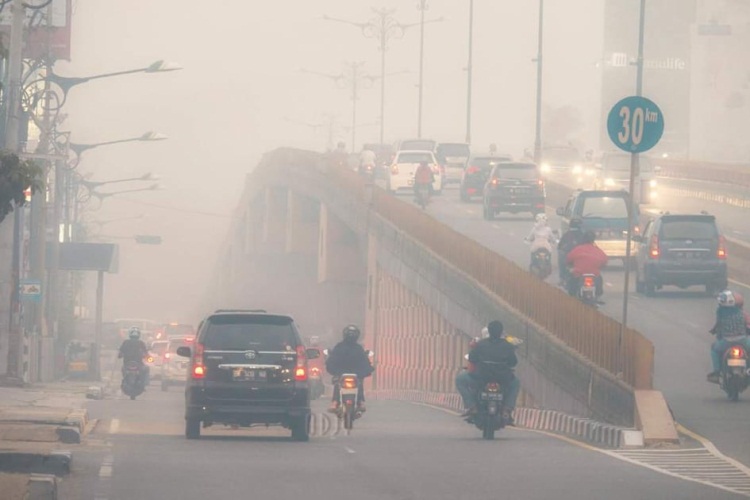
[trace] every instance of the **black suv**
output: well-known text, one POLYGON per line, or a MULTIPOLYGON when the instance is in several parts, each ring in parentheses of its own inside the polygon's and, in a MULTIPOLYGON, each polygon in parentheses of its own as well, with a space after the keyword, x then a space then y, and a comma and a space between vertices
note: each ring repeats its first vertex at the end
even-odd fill
POLYGON ((176 354, 190 358, 186 387, 186 438, 199 439, 201 426, 207 427, 215 423, 248 427, 254 425, 280 425, 291 430, 293 440, 305 441, 309 440, 310 400, 307 360, 319 357, 319 351, 305 349, 293 319, 289 316, 238 310, 218 310, 202 321, 192 348, 180 347, 176 354))
POLYGON ((667 284, 684 288, 695 285, 704 285, 707 294, 714 295, 728 285, 725 245, 714 216, 704 213, 699 214, 681 215, 665 213, 652 220, 646 225, 642 237, 637 238, 640 247, 637 258, 637 276, 636 283, 637 291, 650 295, 667 284))
POLYGON ((535 163, 519 162, 498 162, 492 170, 485 184, 483 192, 483 215, 485 219, 492 220, 499 212, 508 212, 512 213, 529 212, 534 216, 545 211, 545 187, 540 170, 535 163))

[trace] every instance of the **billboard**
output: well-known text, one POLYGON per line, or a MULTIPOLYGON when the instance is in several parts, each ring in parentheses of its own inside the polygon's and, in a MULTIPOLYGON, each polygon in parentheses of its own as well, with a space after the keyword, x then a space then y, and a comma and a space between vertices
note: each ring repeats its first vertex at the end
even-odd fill
MULTIPOLYGON (((70 46, 71 32, 72 0, 52 0, 49 5, 40 9, 26 8, 26 32, 23 56, 30 59, 70 60, 71 52, 70 46)), ((11 21, 11 7, 9 3, 0 8, 0 32, 6 45, 9 37, 11 21)), ((43 4, 42 0, 30 0, 27 5, 39 5, 43 4)))

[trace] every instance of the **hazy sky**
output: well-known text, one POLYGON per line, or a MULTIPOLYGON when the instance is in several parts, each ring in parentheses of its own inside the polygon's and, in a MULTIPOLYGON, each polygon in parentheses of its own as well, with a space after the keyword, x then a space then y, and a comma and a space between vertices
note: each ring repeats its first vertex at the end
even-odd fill
MULTIPOLYGON (((106 223, 100 232, 110 236, 161 235, 165 242, 160 246, 143 246, 121 239, 121 273, 108 279, 106 316, 194 321, 202 315, 201 300, 245 176, 263 152, 284 145, 323 149, 329 131, 304 125, 322 122, 328 113, 336 116, 335 140, 350 142, 351 99, 348 90, 337 88, 331 80, 302 71, 309 70, 332 74, 342 73, 346 61, 362 61, 368 74, 378 76, 380 57, 376 40, 364 38, 358 28, 322 20, 324 14, 363 23, 374 18, 369 4, 347 0, 210 1, 160 0, 74 0, 72 63, 59 62, 55 68, 60 75, 81 76, 146 66, 159 58, 179 63, 184 70, 165 74, 138 74, 91 82, 70 91, 65 128, 72 131, 74 142, 91 143, 136 136, 150 129, 169 135, 168 141, 119 145, 87 151, 78 169, 96 180, 110 180, 152 172, 161 176, 163 190, 113 197, 86 217, 104 221, 131 215, 146 215, 144 219, 106 223)), ((537 2, 526 0, 475 0, 474 144, 484 149, 491 141, 515 155, 533 144, 537 2)), ((600 0, 546 1, 544 102, 552 107, 573 106, 579 110, 585 126, 577 138, 588 145, 596 142, 599 82, 595 64, 601 56, 600 0)), ((469 0, 431 0, 427 18, 444 18, 443 22, 426 25, 424 134, 438 139, 464 140, 469 0)), ((392 40, 387 55, 387 71, 401 73, 387 78, 386 141, 416 134, 419 28, 407 28, 403 38, 392 40)), ((372 142, 378 135, 379 85, 360 91, 358 138, 372 142)), ((417 0, 389 0, 372 6, 396 8, 396 17, 404 24, 418 22, 417 0)))

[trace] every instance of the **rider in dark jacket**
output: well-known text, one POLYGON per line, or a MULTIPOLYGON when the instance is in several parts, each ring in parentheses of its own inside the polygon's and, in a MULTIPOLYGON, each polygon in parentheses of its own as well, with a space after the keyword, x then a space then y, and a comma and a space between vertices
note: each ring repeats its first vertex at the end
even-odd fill
POLYGON ((125 368, 129 363, 134 362, 138 364, 140 368, 140 375, 144 385, 148 385, 148 378, 149 372, 148 368, 144 363, 144 359, 148 354, 148 349, 146 345, 140 338, 140 330, 136 327, 131 327, 128 334, 128 339, 124 340, 119 349, 118 358, 123 358, 123 375, 125 372, 125 368))
MULTIPOLYGON (((374 370, 367 353, 358 342, 360 331, 355 325, 349 325, 343 329, 343 340, 336 345, 330 352, 326 361, 326 368, 328 373, 336 377, 349 373, 356 374, 359 380, 358 389, 358 411, 365 411, 365 400, 363 386, 364 378, 370 376, 374 370)), ((329 411, 334 412, 338 409, 340 387, 335 382, 331 405, 329 411)))
POLYGON ((571 218, 569 229, 560 239, 558 243, 558 268, 561 286, 566 286, 570 276, 570 272, 567 267, 566 261, 568 253, 574 248, 583 242, 582 220, 577 217, 571 218))

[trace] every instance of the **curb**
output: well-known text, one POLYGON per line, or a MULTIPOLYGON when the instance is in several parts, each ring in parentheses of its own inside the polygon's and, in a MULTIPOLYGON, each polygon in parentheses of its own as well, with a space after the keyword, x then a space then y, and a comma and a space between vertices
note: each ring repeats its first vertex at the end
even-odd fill
POLYGON ((0 453, 0 470, 4 472, 13 472, 59 476, 66 475, 71 472, 72 452, 63 450, 46 453, 37 453, 15 452, 0 453))
MULTIPOLYGON (((591 419, 569 415, 558 411, 533 408, 524 408, 519 407, 514 410, 515 425, 520 428, 544 431, 560 434, 579 439, 595 445, 610 448, 626 448, 643 447, 643 437, 640 431, 599 422, 591 419)), ((464 408, 459 394, 447 393, 438 393, 410 390, 384 390, 368 392, 368 397, 375 400, 397 400, 434 406, 460 412, 464 408)))
POLYGON ((57 500, 57 479, 54 475, 46 474, 31 474, 28 483, 26 499, 29 500, 57 500))

